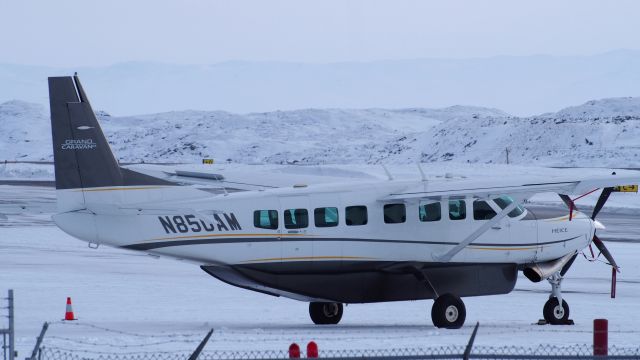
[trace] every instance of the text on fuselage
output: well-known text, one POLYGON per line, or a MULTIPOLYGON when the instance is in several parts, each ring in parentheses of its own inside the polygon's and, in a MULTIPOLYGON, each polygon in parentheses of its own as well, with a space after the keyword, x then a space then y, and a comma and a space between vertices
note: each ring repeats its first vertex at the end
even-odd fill
POLYGON ((561 227, 563 228, 554 228, 550 231, 555 234, 564 233, 568 232, 568 229, 565 227, 561 227))
POLYGON ((192 214, 186 215, 164 216, 157 216, 164 230, 167 234, 174 233, 201 232, 206 232, 221 231, 229 231, 242 230, 241 226, 233 213, 224 213, 220 214, 213 214, 213 217, 215 224, 205 220, 192 214))

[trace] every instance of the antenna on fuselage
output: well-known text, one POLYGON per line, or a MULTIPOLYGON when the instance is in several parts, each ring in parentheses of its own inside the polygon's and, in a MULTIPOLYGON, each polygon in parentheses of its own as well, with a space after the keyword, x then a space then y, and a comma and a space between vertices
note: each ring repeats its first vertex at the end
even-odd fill
POLYGON ((383 164, 381 164, 388 178, 388 180, 392 180, 394 179, 393 177, 386 166, 383 164))

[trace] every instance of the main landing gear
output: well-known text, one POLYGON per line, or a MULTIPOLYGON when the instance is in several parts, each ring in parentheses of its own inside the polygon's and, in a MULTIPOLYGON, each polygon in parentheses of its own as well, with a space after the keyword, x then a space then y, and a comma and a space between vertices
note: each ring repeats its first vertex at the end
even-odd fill
MULTIPOLYGON (((463 327, 466 317, 466 309, 461 297, 448 293, 440 295, 436 298, 432 307, 431 315, 434 326, 439 328, 456 329, 463 327)), ((570 310, 567 302, 562 299, 561 284, 563 277, 559 270, 547 279, 552 287, 552 291, 548 301, 544 304, 543 313, 545 323, 555 325, 570 325, 574 322, 569 319, 570 310)), ((343 304, 334 302, 311 302, 309 305, 309 313, 311 318, 314 323, 319 325, 338 324, 342 318, 343 310, 343 304)))
POLYGON ((311 302, 309 305, 309 313, 312 320, 316 324, 321 325, 334 324, 338 324, 341 319, 343 312, 343 303, 327 302, 311 302))
POLYGON ((552 292, 548 301, 544 304, 543 313, 544 319, 548 324, 555 325, 569 325, 573 324, 573 321, 569 319, 570 310, 567 302, 562 299, 561 284, 563 278, 560 272, 555 272, 548 280, 552 287, 552 292))
POLYGON ((460 328, 464 323, 466 316, 466 309, 464 304, 460 297, 450 294, 443 294, 436 299, 432 307, 431 315, 434 326, 439 328, 456 329, 460 328))

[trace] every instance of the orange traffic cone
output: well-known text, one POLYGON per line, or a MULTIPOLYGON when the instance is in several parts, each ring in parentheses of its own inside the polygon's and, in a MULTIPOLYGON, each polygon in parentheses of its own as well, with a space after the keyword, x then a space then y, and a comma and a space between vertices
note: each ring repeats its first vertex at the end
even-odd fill
POLYGON ((66 308, 65 319, 63 320, 70 321, 77 320, 75 317, 72 307, 71 298, 69 297, 67 297, 66 308))

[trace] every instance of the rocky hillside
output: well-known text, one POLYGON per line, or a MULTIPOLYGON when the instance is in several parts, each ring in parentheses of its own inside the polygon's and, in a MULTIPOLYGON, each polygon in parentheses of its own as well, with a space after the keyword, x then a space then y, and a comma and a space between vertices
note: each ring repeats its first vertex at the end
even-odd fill
MULTIPOLYGON (((640 165, 640 98, 614 98, 599 100, 533 117, 519 118, 495 109, 459 106, 440 109, 312 109, 243 114, 214 111, 184 111, 125 117, 114 117, 103 111, 98 112, 99 119, 117 157, 123 162, 198 162, 204 157, 241 163, 306 164, 403 163, 447 161, 481 163, 506 163, 508 154, 510 163, 562 166, 608 166, 631 167, 640 165)), ((18 101, 0 103, 0 160, 51 160, 50 126, 46 109, 39 105, 18 101)))

